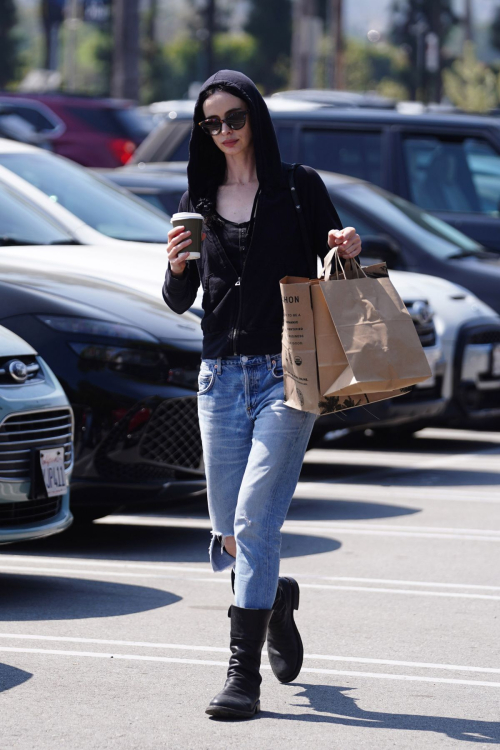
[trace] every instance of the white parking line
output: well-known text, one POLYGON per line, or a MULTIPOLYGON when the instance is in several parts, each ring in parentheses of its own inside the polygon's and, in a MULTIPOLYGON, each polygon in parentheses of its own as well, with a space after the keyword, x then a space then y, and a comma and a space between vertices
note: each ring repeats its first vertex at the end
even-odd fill
MULTIPOLYGON (((213 570, 207 566, 192 567, 181 565, 174 565, 162 563, 128 562, 113 560, 96 560, 83 558, 63 557, 53 557, 38 555, 0 554, 0 569, 2 560, 8 560, 14 562, 25 562, 29 563, 38 562, 50 565, 60 565, 65 562, 71 565, 89 567, 106 566, 126 569, 153 570, 158 571, 205 574, 226 582, 230 577, 222 573, 214 574, 213 570)), ((337 581, 371 583, 381 583, 379 584, 448 588, 456 588, 500 591, 500 586, 465 583, 440 582, 432 581, 416 581, 401 579, 391 579, 343 576, 328 576, 292 571, 284 571, 283 575, 293 576, 303 578, 330 581, 337 581)), ((20 570, 24 566, 19 566, 20 570)))
MULTIPOLYGON (((189 659, 131 654, 74 651, 31 648, 0 647, 0 652, 81 657, 120 660, 128 660, 199 665, 208 666, 220 666, 227 667, 227 661, 220 661, 189 659)), ((500 687, 500 682, 468 680, 434 677, 427 677, 407 675, 376 673, 304 667, 301 673, 311 673, 352 677, 361 677, 401 681, 410 681, 456 685, 464 685, 480 687, 500 687)), ((262 665, 262 669, 270 669, 270 665, 262 665)))
POLYGON ((358 483, 342 483, 335 480, 326 481, 299 482, 294 495, 294 499, 313 499, 370 501, 371 503, 382 500, 386 503, 397 502, 414 502, 418 503, 439 501, 500 504, 500 486, 496 485, 474 487, 473 491, 462 486, 453 487, 419 486, 409 487, 405 486, 358 483))
MULTIPOLYGON (((447 528, 442 534, 439 527, 432 527, 434 532, 411 532, 411 526, 405 527, 395 527, 392 531, 390 526, 379 528, 374 524, 363 528, 357 525, 352 527, 341 525, 341 521, 332 526, 327 523, 317 526, 311 525, 315 522, 285 521, 282 531, 306 535, 312 532, 327 535, 331 533, 340 534, 353 534, 398 537, 406 537, 457 540, 500 542, 500 532, 483 530, 473 534, 466 529, 457 529, 450 533, 447 528), (400 528, 409 529, 404 531, 400 528)), ((168 518, 143 516, 112 515, 98 520, 97 523, 105 525, 115 525, 147 526, 194 529, 211 529, 210 520, 200 519, 168 518)))
MULTIPOLYGON (((31 640, 57 642, 64 642, 121 646, 188 651, 229 653, 229 648, 210 646, 198 646, 183 644, 160 643, 136 641, 60 636, 54 636, 8 633, 0 633, 0 638, 15 640, 31 640)), ((413 668, 436 669, 450 671, 464 671, 476 673, 485 673, 500 674, 500 668, 480 667, 434 663, 379 659, 360 657, 351 657, 334 655, 304 654, 304 658, 319 661, 331 661, 348 662, 364 664, 376 664, 390 666, 404 666, 413 668)), ((267 656, 265 649, 262 655, 267 656)))
MULTIPOLYGON (((218 580, 229 581, 229 576, 219 573, 215 574, 209 566, 192 567, 181 565, 173 565, 161 563, 152 563, 138 562, 134 563, 114 560, 96 560, 83 558, 63 557, 54 557, 31 555, 17 555, 1 554, 0 559, 0 569, 2 560, 8 560, 14 562, 24 562, 30 563, 37 562, 53 565, 60 565, 65 562, 75 566, 94 567, 100 566, 115 567, 126 569, 152 570, 159 571, 203 574, 212 576, 218 580)), ((465 583, 459 583, 428 581, 416 581, 401 579, 392 579, 340 576, 328 576, 292 571, 284 571, 283 575, 293 576, 303 578, 330 581, 338 581, 368 583, 377 583, 389 585, 419 586, 424 587, 457 588, 480 590, 489 590, 500 591, 500 586, 465 583)), ((20 570, 24 566, 19 566, 20 570)))
MULTIPOLYGON (((75 575, 81 576, 83 572, 89 575, 100 575, 108 577, 114 577, 148 579, 176 580, 194 582, 222 584, 228 586, 228 578, 200 578, 189 576, 149 573, 140 573, 124 571, 91 569, 87 571, 81 569, 59 568, 46 568, 39 566, 26 566, 4 565, 0 564, 0 571, 13 571, 17 572, 48 573, 50 578, 56 575, 70 576, 75 575)), ((360 591, 364 592, 398 594, 417 596, 424 596, 484 600, 500 601, 500 596, 481 594, 475 594, 452 592, 443 592, 360 586, 351 586, 324 584, 301 583, 301 589, 315 589, 349 591, 360 591)))

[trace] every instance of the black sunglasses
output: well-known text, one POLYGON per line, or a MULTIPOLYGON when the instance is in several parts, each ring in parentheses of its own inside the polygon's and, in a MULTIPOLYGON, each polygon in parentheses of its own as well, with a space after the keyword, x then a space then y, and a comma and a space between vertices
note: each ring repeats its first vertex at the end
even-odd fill
POLYGON ((198 124, 204 132, 211 136, 215 136, 221 133, 223 122, 232 130, 237 130, 242 129, 245 125, 248 112, 247 110, 235 110, 228 115, 224 120, 216 116, 211 117, 199 123, 198 124))

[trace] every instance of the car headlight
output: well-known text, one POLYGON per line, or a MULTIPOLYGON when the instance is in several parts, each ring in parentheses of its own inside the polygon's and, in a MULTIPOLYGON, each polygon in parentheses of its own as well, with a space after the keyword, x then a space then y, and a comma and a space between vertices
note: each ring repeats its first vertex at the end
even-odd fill
POLYGON ((80 367, 84 370, 97 370, 107 369, 137 379, 151 383, 175 385, 192 390, 197 390, 197 384, 198 368, 189 366, 177 367, 168 360, 168 353, 158 350, 143 348, 128 348, 117 346, 111 346, 95 343, 83 343, 69 342, 69 346, 79 357, 81 361, 80 367))
POLYGON ((125 339, 135 341, 159 343, 159 340, 151 334, 139 328, 132 325, 117 323, 95 319, 72 316, 48 315, 38 315, 37 318, 46 325, 55 330, 62 332, 99 337, 118 339, 125 339))

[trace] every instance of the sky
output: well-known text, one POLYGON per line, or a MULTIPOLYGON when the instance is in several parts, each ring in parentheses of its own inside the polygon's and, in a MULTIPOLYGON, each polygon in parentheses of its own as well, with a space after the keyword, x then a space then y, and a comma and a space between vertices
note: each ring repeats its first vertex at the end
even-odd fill
MULTIPOLYGON (((348 35, 364 35, 371 27, 383 32, 387 25, 391 0, 344 0, 345 26, 348 35)), ((495 8, 500 7, 500 0, 472 0, 472 9, 474 22, 481 24, 487 23, 494 13, 495 8)), ((454 9, 459 15, 464 11, 464 0, 454 0, 454 9)))

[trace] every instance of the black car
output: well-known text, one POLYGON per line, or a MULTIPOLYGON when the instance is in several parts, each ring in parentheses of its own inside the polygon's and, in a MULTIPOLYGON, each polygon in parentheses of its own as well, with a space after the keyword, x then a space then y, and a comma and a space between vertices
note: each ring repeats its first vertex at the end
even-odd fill
MULTIPOLYGON (((366 266, 371 260, 385 260, 390 269, 414 272, 437 276, 469 289, 500 314, 500 259, 451 226, 403 199, 368 183, 342 175, 320 172, 344 225, 355 226, 363 240, 363 262, 366 266)), ((467 419, 474 425, 490 417, 497 419, 500 415, 500 391, 497 377, 480 389, 463 374, 464 357, 470 355, 470 347, 479 346, 485 348, 485 356, 492 359, 496 345, 500 344, 500 325, 490 318, 483 323, 478 319, 463 327, 460 332, 455 354, 454 398, 447 408, 446 417, 464 424, 467 419)), ((186 164, 174 163, 162 169, 160 164, 138 165, 108 172, 108 177, 167 210, 177 206, 187 186, 186 164)), ((439 384, 433 389, 415 389, 408 395, 370 406, 373 421, 368 413, 358 409, 351 410, 336 418, 337 426, 380 426, 379 421, 399 423, 409 419, 430 421, 439 415, 439 384)), ((424 328, 419 330, 424 346, 428 344, 424 328)))
MULTIPOLYGON (((283 160, 307 164, 315 168, 344 174, 368 181, 413 202, 443 219, 491 250, 500 253, 500 117, 478 116, 453 113, 436 113, 406 114, 397 110, 311 105, 310 109, 304 107, 305 103, 272 96, 268 102, 275 127, 283 160)), ((165 119, 142 143, 132 157, 132 163, 187 161, 192 114, 185 103, 179 110, 166 113, 165 119)))
MULTIPOLYGON (((389 268, 438 276, 467 288, 500 314, 500 258, 459 231, 425 211, 377 186, 339 174, 320 172, 345 226, 355 226, 363 239, 364 257, 368 256, 386 261, 389 268)), ((172 163, 167 170, 160 164, 142 164, 115 170, 100 171, 109 179, 169 213, 177 209, 180 198, 187 188, 186 163, 172 163)))
POLYGON ((0 230, 0 246, 3 231, 12 250, 10 257, 2 259, 0 247, 0 322, 34 346, 61 382, 75 414, 75 459, 70 497, 76 518, 97 518, 122 505, 154 497, 171 499, 202 491, 205 485, 201 443, 197 415, 196 393, 201 349, 201 333, 198 319, 193 316, 180 317, 170 312, 161 299, 109 281, 71 271, 55 270, 44 262, 44 247, 55 244, 67 246, 68 253, 76 252, 72 240, 62 228, 0 185, 0 201, 5 215, 0 230), (37 239, 30 244, 40 244, 39 260, 34 256, 29 263, 16 262, 15 253, 25 245, 26 225, 37 239))

